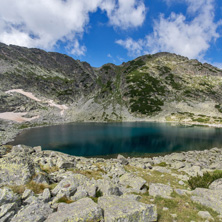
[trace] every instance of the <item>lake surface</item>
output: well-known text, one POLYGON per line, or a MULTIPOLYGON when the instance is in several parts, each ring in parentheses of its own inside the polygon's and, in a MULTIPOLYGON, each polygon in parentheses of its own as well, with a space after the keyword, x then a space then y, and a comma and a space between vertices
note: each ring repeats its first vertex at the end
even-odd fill
POLYGON ((26 130, 16 137, 15 141, 11 144, 23 144, 31 146, 36 146, 41 145, 44 150, 53 150, 77 156, 103 156, 112 155, 120 153, 130 156, 135 156, 153 153, 165 153, 178 151, 199 150, 222 146, 222 129, 206 127, 201 127, 172 126, 166 123, 135 122, 131 123, 76 123, 45 127, 35 128, 26 130))

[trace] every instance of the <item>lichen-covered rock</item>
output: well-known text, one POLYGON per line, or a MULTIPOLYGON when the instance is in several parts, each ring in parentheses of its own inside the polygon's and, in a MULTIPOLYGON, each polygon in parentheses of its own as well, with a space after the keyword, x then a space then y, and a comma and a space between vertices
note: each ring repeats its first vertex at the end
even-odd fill
POLYGON ((15 213, 15 209, 16 211, 18 207, 17 203, 13 202, 15 203, 11 203, 3 205, 0 206, 0 221, 2 222, 3 220, 2 218, 6 216, 8 213, 8 217, 9 215, 11 216, 15 213))
POLYGON ((214 181, 210 184, 209 189, 214 190, 222 190, 222 179, 218 179, 214 181))
POLYGON ((35 222, 33 221, 40 222, 45 221, 49 214, 50 214, 54 211, 50 208, 49 204, 44 203, 40 201, 35 201, 21 209, 12 219, 11 222, 35 222))
POLYGON ((60 192, 61 193, 65 193, 67 197, 72 196, 76 191, 78 186, 83 185, 85 181, 89 180, 86 177, 80 174, 73 174, 66 178, 65 178, 59 182, 59 184, 52 190, 52 194, 55 195, 56 195, 60 192))
POLYGON ((135 176, 136 175, 129 173, 128 173, 124 174, 124 175, 120 177, 119 181, 121 185, 123 185, 127 187, 127 186, 132 188, 135 192, 140 192, 145 184, 146 184, 146 180, 143 179, 143 178, 135 176))
POLYGON ((119 154, 117 157, 117 158, 122 165, 126 165, 129 164, 129 161, 123 156, 119 154))
POLYGON ((103 194, 104 195, 113 195, 120 196, 121 194, 121 193, 118 186, 114 184, 110 181, 105 179, 101 179, 97 181, 97 185, 99 189, 103 194))
POLYGON ((18 195, 17 195, 10 189, 6 187, 3 187, 5 188, 0 189, 0 206, 5 204, 14 203, 20 203, 20 199, 18 195))
POLYGON ((171 186, 159 183, 152 183, 150 184, 149 185, 149 195, 152 196, 157 197, 155 196, 160 196, 164 198, 171 198, 171 193, 172 195, 173 189, 172 190, 171 186))
POLYGON ((198 212, 198 216, 199 216, 204 219, 214 221, 214 219, 210 214, 208 211, 200 211, 198 212))
POLYGON ((35 174, 35 166, 33 161, 30 155, 33 151, 32 148, 25 146, 18 145, 13 147, 11 152, 2 158, 0 160, 0 185, 23 185, 29 181, 35 174))
POLYGON ((134 222, 142 222, 147 221, 145 222, 157 221, 157 213, 156 206, 142 203, 126 198, 110 196, 105 196, 107 197, 101 197, 98 199, 98 203, 100 206, 104 211, 104 216, 105 222, 129 222, 127 221, 134 222))
POLYGON ((102 221, 103 217, 103 212, 101 208, 94 202, 89 198, 84 198, 70 204, 63 204, 61 208, 59 207, 57 212, 54 213, 50 215, 49 216, 46 220, 46 222, 66 222, 68 221, 72 222, 77 221, 88 222, 92 221, 97 222, 102 221))
POLYGON ((69 168, 73 168, 76 164, 75 162, 71 162, 66 159, 62 157, 59 157, 56 162, 56 166, 60 169, 64 169, 65 167, 65 169, 69 168))
POLYGON ((193 196, 191 198, 193 201, 203 205, 211 208, 220 214, 222 214, 222 190, 211 190, 203 188, 197 188, 192 192, 193 196))
POLYGON ((23 200, 29 197, 29 196, 33 196, 34 194, 34 192, 32 190, 28 189, 27 189, 23 192, 22 197, 23 200))

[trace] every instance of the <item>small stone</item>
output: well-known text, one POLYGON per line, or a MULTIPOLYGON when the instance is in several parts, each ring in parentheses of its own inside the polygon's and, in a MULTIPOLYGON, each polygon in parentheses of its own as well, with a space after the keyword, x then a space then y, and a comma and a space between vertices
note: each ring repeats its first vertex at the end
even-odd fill
POLYGON ((181 179, 179 182, 180 185, 185 185, 185 184, 181 179))
POLYGON ((168 211, 170 209, 166 207, 162 207, 164 208, 162 210, 164 211, 168 211))
POLYGON ((176 219, 177 218, 177 214, 170 214, 172 218, 176 219))
POLYGON ((204 219, 211 220, 215 221, 214 220, 214 219, 210 214, 208 211, 200 211, 198 212, 198 216, 199 216, 204 219))

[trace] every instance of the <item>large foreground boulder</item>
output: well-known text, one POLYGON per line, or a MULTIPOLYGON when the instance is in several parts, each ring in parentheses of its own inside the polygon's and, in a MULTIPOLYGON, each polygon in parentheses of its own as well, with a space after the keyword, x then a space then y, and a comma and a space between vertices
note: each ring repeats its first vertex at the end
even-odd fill
POLYGON ((197 188, 192 192, 193 194, 194 195, 190 198, 195 202, 196 202, 200 204, 211 208, 217 212, 222 215, 222 190, 211 190, 203 188, 197 188))
POLYGON ((47 218, 46 222, 64 222, 71 221, 69 222, 75 221, 88 222, 94 221, 93 222, 101 221, 103 218, 103 212, 101 208, 94 202, 89 198, 84 198, 82 199, 70 204, 61 204, 61 208, 59 205, 58 210, 58 211, 52 214, 47 218))
POLYGON ((54 211, 50 208, 49 204, 44 203, 40 201, 35 201, 28 205, 23 208, 12 218, 11 222, 38 222, 45 221, 49 214, 50 214, 54 211))
POLYGON ((13 147, 11 152, 7 154, 7 155, 0 159, 0 185, 4 186, 5 185, 23 185, 29 181, 35 174, 35 165, 32 159, 30 154, 35 151, 32 148, 24 146, 19 145, 13 147))
POLYGON ((138 202, 129 198, 120 197, 116 196, 103 196, 98 199, 98 203, 100 207, 104 210, 104 216, 105 222, 152 222, 157 221, 157 213, 156 206, 154 205, 146 204, 138 202))

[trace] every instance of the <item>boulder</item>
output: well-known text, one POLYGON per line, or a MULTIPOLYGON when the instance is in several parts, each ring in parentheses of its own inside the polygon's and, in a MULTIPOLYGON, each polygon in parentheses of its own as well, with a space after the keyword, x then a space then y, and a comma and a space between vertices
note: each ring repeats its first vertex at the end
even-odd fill
POLYGON ((20 199, 18 195, 17 195, 10 189, 6 187, 3 187, 5 188, 0 189, 0 206, 5 204, 14 203, 20 203, 20 199))
POLYGON ((119 154, 117 157, 117 158, 122 165, 126 165, 129 164, 129 161, 123 156, 119 154))
POLYGON ((218 179, 214 181, 210 184, 209 189, 214 190, 222 190, 222 178, 218 179))
POLYGON ((71 168, 75 167, 76 163, 74 162, 72 162, 62 157, 58 157, 57 161, 56 162, 56 166, 60 169, 64 169, 71 168))
POLYGON ((104 195, 114 195, 119 196, 123 193, 121 193, 118 186, 114 184, 110 181, 105 179, 99 179, 101 180, 97 180, 97 184, 98 188, 102 193, 104 195))
POLYGON ((155 196, 160 196, 164 198, 171 198, 171 193, 172 195, 173 189, 172 190, 171 186, 159 183, 152 183, 150 184, 149 185, 149 195, 152 196, 157 197, 155 196))
POLYGON ((65 193, 67 197, 73 196, 76 191, 78 186, 83 185, 88 179, 84 176, 80 174, 74 174, 70 176, 66 178, 65 178, 59 182, 59 184, 52 190, 52 194, 55 195, 56 195, 60 192, 65 193))
POLYGON ((145 181, 143 178, 135 176, 135 175, 131 173, 127 173, 125 174, 119 178, 119 180, 120 184, 125 186, 126 187, 131 187, 134 191, 140 193, 143 188, 146 183, 146 179, 145 181))
POLYGON ((130 221, 131 222, 145 221, 148 222, 153 221, 157 221, 157 213, 156 206, 154 205, 146 204, 135 201, 128 198, 109 196, 99 197, 98 202, 99 206, 104 210, 104 216, 105 222, 109 222, 113 221, 124 222, 130 221))
POLYGON ((212 209, 220 214, 222 214, 222 190, 211 190, 203 188, 197 188, 193 191, 192 192, 193 196, 191 198, 193 201, 205 206, 212 208, 212 209))
POLYGON ((50 215, 49 216, 46 220, 46 222, 57 222, 76 221, 88 222, 92 221, 97 222, 102 221, 103 217, 103 212, 101 208, 94 202, 89 198, 84 198, 70 204, 63 204, 62 207, 58 207, 58 211, 50 215))
POLYGON ((18 146, 13 147, 11 152, 2 158, 0 160, 0 170, 1 168, 0 175, 0 185, 4 186, 5 185, 23 185, 29 181, 35 174, 35 166, 30 154, 34 152, 32 148, 18 145, 18 146))
POLYGON ((12 219, 11 222, 19 222, 17 221, 26 222, 31 222, 35 221, 38 222, 45 221, 49 214, 50 214, 54 211, 50 208, 49 204, 44 203, 40 201, 35 201, 21 209, 12 219))
POLYGON ((199 216, 204 219, 209 220, 213 220, 214 222, 214 219, 210 214, 208 211, 200 211, 198 212, 198 216, 199 216))
POLYGON ((4 221, 3 220, 2 218, 6 216, 8 213, 8 217, 10 215, 11 217, 13 212, 13 216, 15 212, 18 208, 18 207, 17 203, 11 203, 9 204, 1 205, 0 208, 0 221, 4 221))

